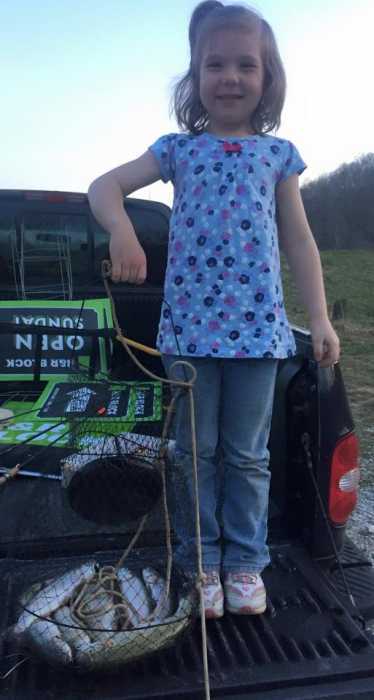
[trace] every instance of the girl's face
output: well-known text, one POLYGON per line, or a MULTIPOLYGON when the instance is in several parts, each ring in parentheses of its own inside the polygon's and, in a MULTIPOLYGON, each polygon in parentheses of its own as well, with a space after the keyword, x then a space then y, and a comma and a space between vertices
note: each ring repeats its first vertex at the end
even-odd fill
POLYGON ((259 34, 255 31, 232 29, 215 30, 206 40, 203 46, 200 67, 200 98, 209 116, 208 131, 219 136, 246 136, 253 132, 250 125, 251 117, 260 102, 263 91, 264 68, 261 53, 261 40, 259 34))

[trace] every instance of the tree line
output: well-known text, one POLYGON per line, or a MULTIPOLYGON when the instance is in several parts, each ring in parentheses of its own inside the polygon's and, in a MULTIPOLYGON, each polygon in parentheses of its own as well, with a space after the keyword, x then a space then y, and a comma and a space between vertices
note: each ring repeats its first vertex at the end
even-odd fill
POLYGON ((374 248, 374 153, 369 153, 360 157, 351 163, 343 164, 336 170, 306 184, 301 189, 302 196, 307 216, 317 243, 320 250, 337 249, 374 248))

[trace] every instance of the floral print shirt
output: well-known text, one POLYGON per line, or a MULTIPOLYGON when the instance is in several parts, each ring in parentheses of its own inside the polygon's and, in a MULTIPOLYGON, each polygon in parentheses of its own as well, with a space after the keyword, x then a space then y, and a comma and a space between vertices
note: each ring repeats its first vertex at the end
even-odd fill
POLYGON ((166 182, 171 180, 174 186, 174 201, 171 218, 165 287, 157 343, 161 353, 175 355, 226 358, 283 358, 295 354, 295 342, 285 312, 281 279, 276 216, 275 188, 280 181, 294 174, 301 174, 306 167, 294 145, 289 141, 268 135, 223 139, 208 133, 197 135, 172 133, 159 138, 150 148, 158 163, 162 179, 166 182))

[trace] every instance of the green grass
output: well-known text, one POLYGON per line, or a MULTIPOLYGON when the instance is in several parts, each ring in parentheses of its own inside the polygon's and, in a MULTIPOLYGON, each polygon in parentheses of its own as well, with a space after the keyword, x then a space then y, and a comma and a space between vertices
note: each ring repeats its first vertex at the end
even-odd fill
MULTIPOLYGON (((345 250, 321 252, 321 256, 329 313, 332 320, 333 305, 337 301, 345 301, 344 317, 332 321, 341 341, 341 358, 340 362, 358 435, 360 439, 363 470, 363 480, 366 481, 371 477, 364 464, 373 464, 374 446, 374 249, 372 250, 345 250)), ((283 280, 287 312, 290 322, 308 327, 307 317, 298 299, 298 295, 285 261, 282 259, 283 280)))

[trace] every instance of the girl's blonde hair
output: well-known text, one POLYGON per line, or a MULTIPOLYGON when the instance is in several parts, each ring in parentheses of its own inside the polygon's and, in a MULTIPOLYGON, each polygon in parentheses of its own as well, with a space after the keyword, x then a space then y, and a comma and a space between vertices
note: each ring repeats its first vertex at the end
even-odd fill
POLYGON ((279 128, 285 96, 286 86, 285 73, 273 32, 269 24, 255 11, 242 5, 224 5, 217 0, 205 0, 196 7, 191 18, 189 28, 189 38, 191 57, 189 69, 183 77, 176 83, 172 99, 172 107, 180 128, 195 134, 203 132, 209 121, 209 116, 200 100, 199 74, 203 47, 207 36, 215 31, 229 28, 260 32, 262 43, 262 58, 264 70, 264 86, 262 98, 250 120, 249 127, 260 135, 279 128))

